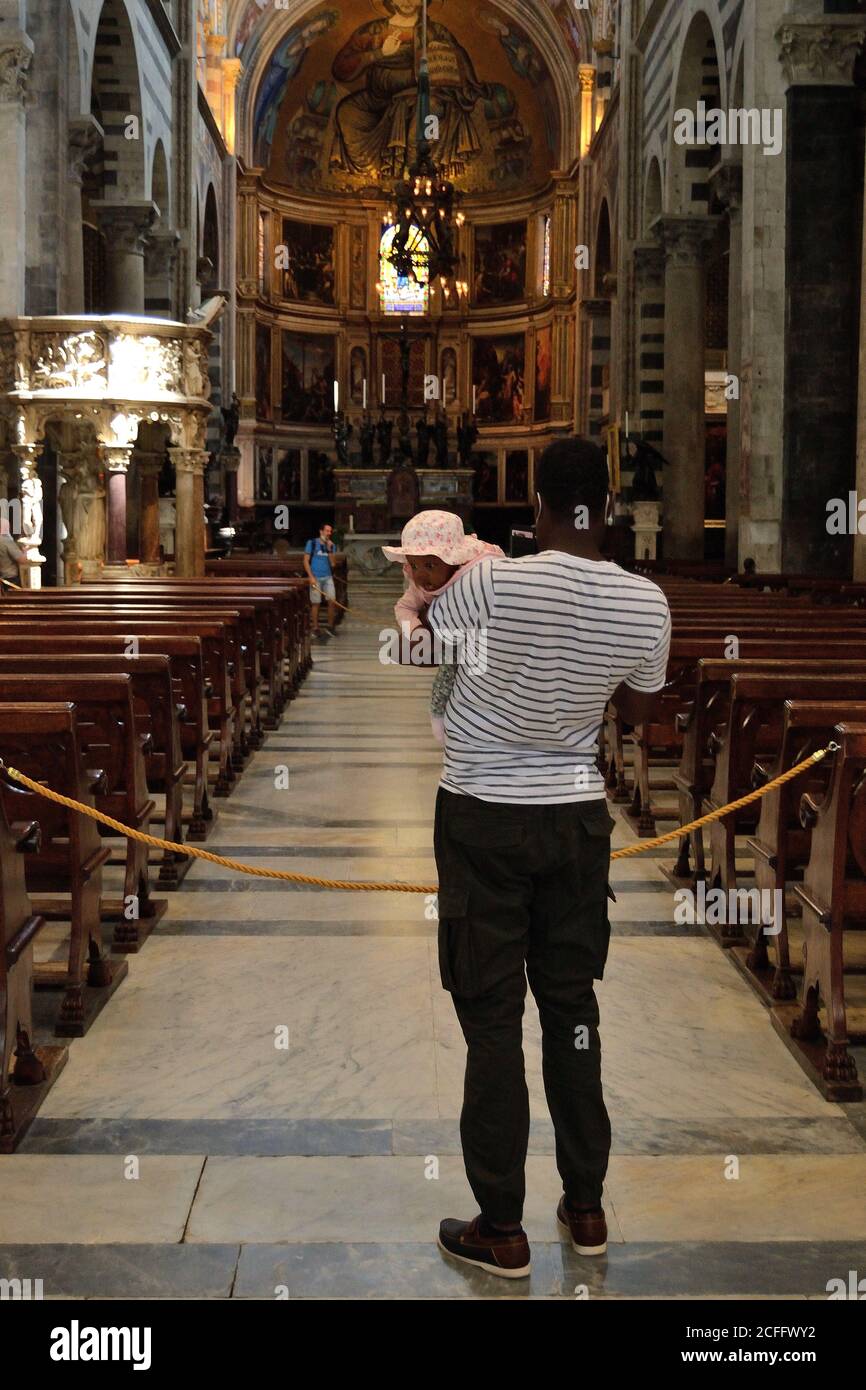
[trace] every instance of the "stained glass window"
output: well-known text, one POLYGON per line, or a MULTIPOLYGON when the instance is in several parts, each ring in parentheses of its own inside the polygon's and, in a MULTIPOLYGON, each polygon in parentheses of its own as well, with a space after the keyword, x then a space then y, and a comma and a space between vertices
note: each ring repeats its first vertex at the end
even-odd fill
POLYGON ((384 313, 403 314, 426 314, 429 306, 428 243, 421 231, 413 226, 411 230, 415 278, 400 277, 388 257, 397 229, 392 225, 385 230, 380 243, 380 298, 384 313))
POLYGON ((542 292, 545 297, 549 296, 551 291, 551 215, 545 215, 543 219, 543 246, 542 269, 542 292))

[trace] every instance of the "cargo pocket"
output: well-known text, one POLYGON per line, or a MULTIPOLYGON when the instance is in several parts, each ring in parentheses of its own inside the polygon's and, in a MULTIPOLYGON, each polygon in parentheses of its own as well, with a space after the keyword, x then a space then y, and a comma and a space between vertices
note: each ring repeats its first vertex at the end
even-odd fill
POLYGON ((586 853, 583 869, 589 876, 593 876, 595 859, 599 860, 599 867, 604 872, 605 895, 597 910, 588 913, 587 932, 592 944, 594 963, 593 974, 595 979, 602 979, 608 956, 611 932, 608 911, 608 901, 616 902, 616 897, 608 880, 610 838, 616 823, 607 810, 606 806, 602 805, 580 816, 580 825, 588 838, 584 842, 586 853))
POLYGON ((438 948, 441 983, 444 989, 457 997, 474 998, 480 991, 478 965, 470 920, 468 914, 469 888, 457 886, 447 889, 440 887, 439 900, 438 948))

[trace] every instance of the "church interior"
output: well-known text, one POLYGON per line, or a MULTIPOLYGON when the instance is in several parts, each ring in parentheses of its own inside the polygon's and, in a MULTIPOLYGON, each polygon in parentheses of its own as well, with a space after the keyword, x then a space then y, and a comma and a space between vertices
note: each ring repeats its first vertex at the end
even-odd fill
POLYGON ((866 387, 866 5, 859 0, 205 0, 0 0, 0 129, 6 154, 0 248, 0 1297, 68 1301, 378 1300, 811 1301, 866 1298, 866 645, 866 387), (533 1272, 511 1281, 448 1259, 434 1238, 440 1219, 474 1212, 459 1138, 466 1044, 439 975, 433 812, 442 761, 427 714, 434 671, 382 657, 404 576, 384 552, 421 511, 456 514, 466 532, 516 558, 534 553, 538 470, 545 449, 578 434, 605 451, 610 485, 604 556, 661 587, 672 613, 671 649, 654 722, 632 725, 608 704, 596 749, 614 827, 608 965, 598 986, 603 1079, 613 1134, 604 1194, 608 1249, 600 1260, 577 1254, 557 1227, 556 1143, 542 1076, 542 1032, 531 1000, 522 1027, 531 1113, 525 1221, 533 1272))

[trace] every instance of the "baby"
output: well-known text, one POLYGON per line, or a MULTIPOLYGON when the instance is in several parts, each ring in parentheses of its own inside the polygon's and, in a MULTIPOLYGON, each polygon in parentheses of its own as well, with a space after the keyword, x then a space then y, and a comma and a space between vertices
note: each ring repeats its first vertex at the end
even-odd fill
MULTIPOLYGON (((423 619, 430 602, 472 566, 487 556, 503 556, 502 548, 480 541, 475 535, 465 536, 461 519, 454 513, 431 510, 421 512, 408 522, 402 533, 400 547, 383 546, 383 552, 389 560, 402 563, 408 586, 395 607, 395 614, 402 633, 412 634, 423 626, 423 619)), ((437 743, 444 744, 444 714, 457 672, 456 664, 446 663, 440 666, 434 681, 431 699, 431 723, 437 743)))

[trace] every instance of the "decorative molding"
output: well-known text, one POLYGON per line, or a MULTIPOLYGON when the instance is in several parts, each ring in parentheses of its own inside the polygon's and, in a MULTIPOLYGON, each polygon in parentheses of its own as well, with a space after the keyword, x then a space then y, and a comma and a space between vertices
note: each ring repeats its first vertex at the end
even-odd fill
POLYGON ((866 18, 858 15, 832 17, 822 14, 816 17, 788 18, 775 32, 786 82, 789 86, 848 85, 852 84, 854 64, 866 38, 866 18))
POLYGON ((0 105, 16 105, 23 106, 27 93, 27 82, 34 51, 33 41, 20 29, 4 41, 0 38, 0 105))

